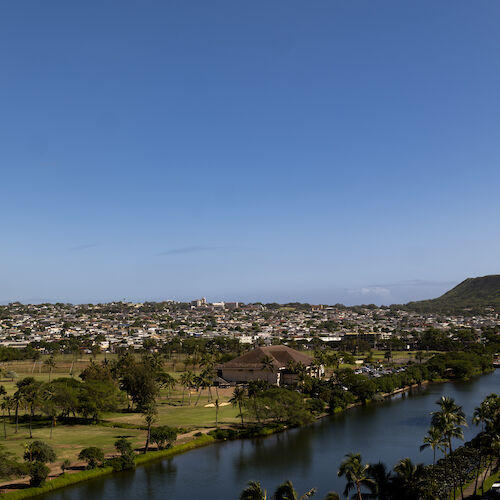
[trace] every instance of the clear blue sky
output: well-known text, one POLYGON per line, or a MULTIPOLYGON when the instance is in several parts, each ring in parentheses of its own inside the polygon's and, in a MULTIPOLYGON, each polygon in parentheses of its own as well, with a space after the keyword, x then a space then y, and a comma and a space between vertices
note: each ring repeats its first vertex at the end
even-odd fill
POLYGON ((144 300, 189 299, 204 295, 210 300, 392 303, 435 296, 466 277, 499 273, 500 239, 500 2, 493 0, 402 0, 98 1, 7 0, 0 3, 0 207, 1 227, 0 302, 144 300))

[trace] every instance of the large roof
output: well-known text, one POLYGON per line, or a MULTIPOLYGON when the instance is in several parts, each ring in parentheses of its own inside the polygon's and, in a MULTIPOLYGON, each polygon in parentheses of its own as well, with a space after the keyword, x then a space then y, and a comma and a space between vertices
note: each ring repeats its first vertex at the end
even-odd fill
POLYGON ((286 367, 290 361, 308 366, 313 362, 312 358, 295 350, 283 345, 275 345, 277 346, 259 347, 248 352, 222 365, 222 368, 236 368, 259 369, 263 369, 263 361, 266 356, 270 358, 275 369, 286 367))

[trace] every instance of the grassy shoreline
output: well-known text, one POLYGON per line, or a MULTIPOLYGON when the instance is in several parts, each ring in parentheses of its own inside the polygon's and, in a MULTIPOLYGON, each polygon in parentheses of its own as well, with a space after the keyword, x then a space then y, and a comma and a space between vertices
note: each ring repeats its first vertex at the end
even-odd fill
MULTIPOLYGON (((64 474, 46 482, 43 486, 34 488, 27 488, 1 494, 1 499, 14 500, 21 500, 27 498, 32 498, 62 488, 90 480, 113 474, 113 468, 108 466, 94 469, 81 471, 70 474, 64 474)), ((151 462, 181 454, 194 449, 209 445, 216 441, 213 437, 205 434, 189 442, 177 445, 165 450, 147 452, 147 454, 137 455, 134 459, 136 466, 144 465, 151 462)))
MULTIPOLYGON (((27 488, 1 494, 0 497, 9 500, 21 500, 27 498, 32 498, 52 491, 83 482, 108 475, 113 473, 112 467, 104 467, 91 470, 86 470, 70 474, 64 474, 46 482, 43 486, 35 488, 27 488)), ((165 450, 155 451, 151 451, 145 454, 138 455, 134 458, 136 466, 144 465, 149 463, 178 455, 194 449, 202 447, 218 442, 224 441, 226 439, 218 439, 210 435, 205 434, 185 443, 177 445, 165 450)), ((392 392, 383 394, 384 399, 403 393, 407 392, 412 389, 433 383, 443 383, 456 381, 452 379, 441 379, 431 381, 427 380, 402 388, 396 389, 392 392)), ((255 437, 266 437, 290 429, 290 426, 283 425, 279 426, 266 428, 266 432, 262 434, 250 435, 240 435, 232 439, 245 439, 255 437)), ((340 408, 335 408, 333 414, 337 414, 365 404, 372 401, 363 402, 359 401, 351 404, 344 409, 340 408)), ((317 416, 315 421, 326 417, 332 415, 332 413, 324 413, 317 416)), ((488 370, 478 375, 489 373, 488 370)))

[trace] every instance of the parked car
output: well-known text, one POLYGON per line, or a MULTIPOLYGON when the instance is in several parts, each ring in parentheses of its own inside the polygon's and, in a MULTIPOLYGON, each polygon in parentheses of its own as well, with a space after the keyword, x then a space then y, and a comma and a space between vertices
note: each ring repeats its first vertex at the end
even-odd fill
POLYGON ((500 499, 500 482, 498 482, 493 484, 491 488, 487 493, 484 498, 491 499, 500 499))

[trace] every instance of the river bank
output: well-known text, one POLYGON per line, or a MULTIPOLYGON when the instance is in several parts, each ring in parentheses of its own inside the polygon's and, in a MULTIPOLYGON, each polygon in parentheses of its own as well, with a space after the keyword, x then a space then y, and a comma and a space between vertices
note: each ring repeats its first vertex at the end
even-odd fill
MULTIPOLYGON (((11 500, 20 500, 35 497, 48 492, 82 482, 112 474, 114 472, 111 466, 62 474, 46 482, 42 487, 19 489, 11 492, 0 487, 0 492, 2 492, 2 497, 11 500)), ((217 440, 206 434, 205 434, 185 443, 173 446, 165 450, 155 451, 151 451, 145 454, 137 455, 134 460, 136 466, 140 466, 154 461, 172 457, 179 454, 214 443, 217 440)), ((12 486, 14 486, 22 483, 13 483, 12 486)))
MULTIPOLYGON (((57 477, 47 482, 42 488, 27 488, 7 493, 2 497, 10 500, 28 498, 44 494, 82 482, 86 482, 92 479, 102 478, 104 476, 116 476, 110 467, 88 471, 81 471, 57 477)), ((136 456, 136 465, 150 465, 156 462, 160 462, 165 459, 174 457, 188 451, 207 446, 209 444, 221 444, 224 440, 215 438, 205 434, 197 437, 193 436, 194 439, 185 443, 177 445, 167 450, 159 451, 152 451, 145 454, 136 456)), ((370 413, 372 419, 378 420, 377 415, 378 409, 376 404, 365 404, 358 402, 351 405, 346 409, 353 410, 357 409, 356 413, 353 417, 354 420, 359 411, 370 413)), ((443 381, 441 380, 435 384, 424 381, 420 384, 415 384, 396 390, 384 395, 384 399, 389 400, 394 396, 399 394, 408 392, 412 389, 416 389, 431 385, 443 385, 443 381)), ((270 435, 274 433, 280 433, 291 428, 286 426, 273 428, 267 429, 265 435, 270 435)), ((321 414, 317 420, 324 420, 330 414, 321 414)), ((336 412, 335 417, 347 412, 344 410, 341 412, 336 412)), ((297 428, 290 432, 300 432, 300 428, 297 428)), ((314 428, 316 425, 309 425, 308 428, 314 428)), ((254 440, 247 440, 244 441, 252 442, 254 440)), ((257 437, 249 435, 245 437, 257 437)), ((195 430, 193 432, 189 434, 195 434, 195 430)), ((386 410, 381 409, 382 413, 386 410)), ((304 431, 308 433, 309 429, 304 431)))

